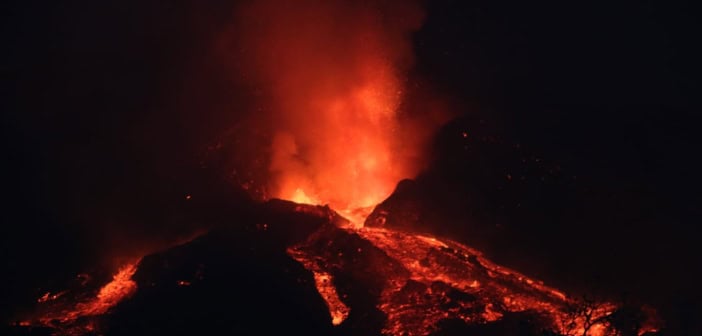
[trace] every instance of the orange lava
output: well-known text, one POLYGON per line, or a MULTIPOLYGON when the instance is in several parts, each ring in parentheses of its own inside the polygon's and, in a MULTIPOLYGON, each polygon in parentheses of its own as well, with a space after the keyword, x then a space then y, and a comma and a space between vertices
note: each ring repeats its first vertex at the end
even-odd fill
POLYGON ((64 294, 66 293, 66 291, 63 291, 53 294, 51 292, 47 292, 41 297, 37 299, 37 303, 41 303, 55 300, 59 298, 64 294))
POLYGON ((317 265, 315 261, 305 258, 305 255, 293 249, 288 249, 288 254, 290 255, 296 260, 304 265, 306 269, 312 271, 315 281, 315 285, 318 291, 327 304, 330 313, 331 319, 333 325, 339 325, 348 317, 350 310, 340 299, 332 280, 332 276, 328 273, 324 271, 317 265))
MULTIPOLYGON (((398 232, 379 228, 364 228, 358 231, 359 235, 370 241, 394 259, 399 261, 410 273, 409 279, 427 285, 427 291, 433 295, 431 285, 437 281, 466 292, 478 296, 482 294, 488 299, 484 311, 480 314, 462 313, 460 308, 445 310, 430 304, 422 309, 423 317, 417 320, 416 308, 422 306, 421 302, 415 307, 394 304, 394 297, 401 292, 405 283, 396 281, 396 286, 390 286, 383 292, 380 307, 388 316, 388 322, 384 332, 394 335, 426 335, 431 333, 440 320, 450 317, 458 318, 467 322, 480 323, 495 321, 502 318, 504 311, 515 312, 531 310, 551 315, 556 323, 556 328, 566 335, 583 335, 584 321, 574 316, 572 330, 565 330, 559 326, 567 324, 568 317, 564 310, 571 302, 563 293, 514 271, 495 264, 484 258, 480 252, 455 242, 444 241, 431 237, 398 232), (436 251, 445 251, 441 259, 435 255, 436 251), (500 304, 501 311, 495 309, 500 304)), ((595 313, 593 320, 599 319, 612 312, 614 305, 603 303, 595 313)), ((600 336, 605 334, 591 331, 585 335, 600 336)))
POLYGON ((274 196, 300 203, 315 204, 327 204, 338 209, 355 209, 373 206, 389 196, 398 180, 412 176, 414 172, 409 170, 397 156, 395 151, 394 130, 397 126, 396 116, 400 89, 396 79, 384 74, 393 73, 388 65, 372 57, 367 61, 379 63, 364 69, 367 73, 343 91, 333 93, 333 97, 320 97, 310 98, 318 101, 310 109, 317 129, 315 133, 315 152, 304 154, 304 136, 287 133, 279 133, 273 142, 274 150, 273 169, 279 174, 274 196))
MULTIPOLYGON (((509 313, 529 312, 545 318, 548 328, 562 335, 603 336, 612 334, 608 318, 619 307, 609 302, 591 302, 567 297, 564 293, 520 273, 493 263, 476 250, 458 243, 417 234, 372 227, 356 228, 345 227, 338 229, 360 237, 380 250, 387 261, 376 261, 382 265, 397 264, 397 267, 360 265, 361 269, 368 267, 378 273, 376 277, 384 280, 377 306, 387 317, 382 333, 386 335, 428 335, 437 331, 442 320, 460 319, 469 324, 483 324, 499 320, 509 313)), ((351 310, 339 298, 332 282, 332 274, 348 263, 337 259, 336 255, 308 248, 320 243, 326 245, 327 235, 313 235, 308 245, 304 244, 289 249, 288 253, 314 274, 319 292, 326 301, 335 325, 343 322, 351 310)), ((660 324, 650 323, 640 329, 640 334, 658 329, 660 324)))
MULTIPOLYGON (((45 308, 45 313, 33 321, 25 321, 30 325, 40 325, 55 328, 57 334, 72 335, 80 335, 93 332, 95 328, 94 322, 83 318, 103 315, 124 299, 136 292, 137 284, 131 278, 137 270, 139 259, 125 264, 113 275, 112 280, 100 288, 96 295, 75 303, 67 302, 57 302, 45 308)), ((54 300, 63 295, 68 296, 67 290, 54 295, 46 294, 38 299, 39 304, 54 300)))
POLYGON ((137 287, 136 283, 131 278, 137 270, 137 261, 123 266, 113 277, 113 280, 101 288, 96 298, 84 304, 79 304, 76 308, 76 312, 78 316, 96 315, 103 314, 126 297, 130 296, 136 291, 137 287))

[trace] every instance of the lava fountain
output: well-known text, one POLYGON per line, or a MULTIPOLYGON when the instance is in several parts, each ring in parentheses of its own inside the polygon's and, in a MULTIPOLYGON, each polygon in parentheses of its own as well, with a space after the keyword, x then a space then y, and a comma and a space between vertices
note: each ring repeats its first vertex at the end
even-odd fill
POLYGON ((412 116, 402 112, 401 106, 407 72, 412 63, 411 33, 421 26, 423 14, 418 4, 402 1, 359 2, 303 0, 293 2, 257 1, 241 8, 238 15, 242 72, 247 78, 259 84, 272 105, 270 120, 269 196, 310 204, 327 204, 360 225, 373 206, 389 196, 398 181, 415 176, 420 167, 422 146, 438 124, 436 114, 427 113, 433 118, 412 116))

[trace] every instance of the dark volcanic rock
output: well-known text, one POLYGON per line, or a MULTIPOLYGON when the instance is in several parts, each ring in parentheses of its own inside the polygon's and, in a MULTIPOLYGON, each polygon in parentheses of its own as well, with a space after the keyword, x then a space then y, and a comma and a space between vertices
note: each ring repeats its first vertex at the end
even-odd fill
POLYGON ((252 218, 241 219, 228 229, 215 230, 188 243, 144 258, 133 278, 140 288, 131 299, 121 304, 104 321, 108 335, 133 335, 137 334, 172 335, 257 334, 261 335, 288 334, 322 335, 332 333, 328 309, 314 286, 313 275, 285 253, 286 244, 293 242, 329 220, 328 212, 322 208, 303 206, 281 201, 272 201, 261 206, 252 218))
MULTIPOLYGON (((106 312, 83 314, 55 325, 57 335, 103 334, 108 335, 196 335, 200 334, 313 335, 428 335, 432 334, 537 335, 542 330, 556 330, 568 317, 566 309, 577 302, 557 291, 514 271, 493 263, 476 250, 458 243, 400 230, 370 227, 356 228, 327 207, 303 205, 277 200, 257 205, 233 219, 231 225, 213 230, 189 242, 143 257, 131 279, 137 286, 135 293, 106 312)), ((16 334, 41 330, 16 327, 11 330, 16 334)), ((610 303, 602 303, 602 309, 609 309, 610 303)))

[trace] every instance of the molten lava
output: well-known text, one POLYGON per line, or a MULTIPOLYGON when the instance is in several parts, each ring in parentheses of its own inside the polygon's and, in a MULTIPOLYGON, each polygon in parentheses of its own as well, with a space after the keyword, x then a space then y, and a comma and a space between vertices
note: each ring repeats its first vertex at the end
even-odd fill
MULTIPOLYGON (((376 293, 377 307, 387 317, 382 332, 387 335, 429 335, 440 330, 441 322, 459 319, 467 324, 484 324, 498 321, 508 314, 529 313, 544 319, 543 323, 549 330, 565 335, 604 336, 614 332, 610 317, 619 308, 610 302, 589 302, 569 298, 563 293, 517 272, 492 263, 478 251, 453 241, 381 228, 326 227, 311 236, 307 242, 289 249, 288 253, 315 274, 317 288, 327 303, 334 326, 342 323, 354 308, 347 305, 348 300, 340 299, 335 286, 349 287, 334 280, 334 275, 353 280, 352 286, 360 284, 368 291, 376 293)), ((647 322, 638 334, 657 330, 658 324, 647 322)))
POLYGON ((72 315, 79 316, 99 315, 104 313, 120 301, 134 293, 137 288, 136 284, 131 278, 137 270, 138 261, 127 264, 121 267, 117 273, 113 276, 113 280, 108 283, 100 289, 96 298, 84 304, 79 304, 76 308, 76 310, 72 315))
MULTIPOLYGON (((190 297, 194 293, 211 293, 213 301, 194 301, 212 303, 219 302, 221 291, 230 287, 208 288, 194 279, 202 279, 202 270, 212 268, 212 276, 243 275, 236 269, 231 273, 216 271, 219 266, 231 271, 230 265, 258 264, 263 260, 280 260, 285 273, 290 272, 290 257, 302 265, 290 279, 290 290, 295 293, 300 286, 318 291, 320 297, 306 296, 301 299, 320 303, 318 312, 328 310, 328 326, 345 334, 424 335, 440 334, 457 323, 463 326, 492 326, 516 319, 537 325, 539 330, 567 336, 601 336, 618 334, 616 320, 621 308, 612 303, 573 299, 559 291, 520 273, 493 263, 477 250, 453 241, 399 230, 371 226, 355 227, 328 207, 304 205, 277 200, 264 203, 245 229, 234 231, 230 238, 223 239, 223 231, 207 234, 208 238, 194 240, 194 244, 149 259, 142 271, 149 276, 140 277, 140 287, 157 289, 162 294, 179 295, 180 291, 171 289, 189 287, 185 297, 173 297, 174 301, 190 297), (250 240, 250 244, 240 249, 244 254, 229 254, 232 242, 241 244, 250 240), (215 253, 215 263, 207 262, 209 253, 215 253), (222 262, 230 258, 240 260, 232 264, 222 262), (259 244, 266 247, 257 251, 259 244)), ((139 260, 123 265, 109 282, 100 287, 88 287, 91 281, 82 276, 77 288, 42 295, 37 299, 39 308, 38 317, 15 324, 21 328, 47 327, 56 335, 82 335, 106 332, 129 315, 117 315, 116 320, 110 320, 113 311, 138 313, 150 299, 162 305, 162 297, 149 295, 148 289, 126 310, 112 310, 116 305, 136 292, 138 284, 131 278, 137 270, 139 260)), ((642 310, 650 318, 637 326, 638 335, 661 328, 654 312, 642 310)), ((269 272, 262 272, 240 282, 244 284, 270 276, 269 272)), ((232 279, 219 278, 204 285, 230 284, 232 279)), ((247 309, 251 303, 245 301, 234 307, 247 309)), ((236 308, 232 308, 231 314, 236 319, 236 308)), ((142 326, 139 321, 132 328, 142 326)))
POLYGON ((583 305, 556 290, 516 272, 494 264, 473 249, 451 241, 380 228, 364 228, 363 223, 373 207, 389 196, 398 181, 415 176, 420 169, 422 148, 432 131, 442 120, 435 118, 433 123, 408 117, 403 108, 406 74, 412 63, 411 33, 421 26, 423 15, 418 5, 408 1, 325 1, 303 0, 291 2, 263 0, 247 3, 238 11, 238 74, 260 90, 261 106, 257 109, 263 116, 253 125, 264 130, 271 147, 259 151, 268 155, 268 195, 298 203, 328 205, 350 220, 350 224, 327 227, 309 237, 308 242, 288 248, 288 254, 314 275, 316 288, 328 305, 332 325, 342 325, 354 316, 353 310, 380 310, 387 318, 382 332, 389 335, 427 335, 438 330, 440 322, 452 319, 471 324, 492 322, 514 312, 533 312, 547 317, 551 330, 570 335, 603 335, 615 306, 609 303, 583 305), (360 302, 377 302, 362 306, 360 302))
MULTIPOLYGON (((581 302, 522 274, 492 263, 478 251, 453 241, 382 228, 363 227, 364 221, 374 206, 388 197, 398 181, 415 176, 421 168, 423 147, 432 132, 443 120, 428 110, 429 119, 408 116, 402 108, 408 70, 412 62, 411 33, 421 26, 423 15, 417 5, 407 1, 261 1, 246 2, 238 12, 238 75, 260 88, 263 104, 256 110, 267 116, 256 120, 269 142, 261 152, 266 154, 269 196, 301 203, 327 205, 351 221, 343 225, 326 224, 300 244, 287 247, 287 253, 314 276, 315 286, 328 307, 331 324, 338 326, 375 309, 384 315, 382 333, 388 335, 428 335, 441 330, 444 321, 458 321, 469 325, 495 322, 515 313, 532 313, 544 319, 549 329, 564 335, 603 336, 611 329, 610 318, 618 306, 607 302, 581 302)), ((65 334, 86 334, 96 331, 91 317, 104 314, 138 289, 133 279, 139 260, 122 266, 112 280, 87 299, 64 292, 45 294, 38 299, 39 304, 55 303, 38 318, 23 324, 48 326, 65 334)), ((177 280, 176 286, 192 286, 189 280, 177 280)), ((313 207, 299 206, 300 211, 314 211, 313 207)), ((255 224, 266 231, 269 224, 255 224)))
POLYGON ((293 258, 304 265, 306 269, 310 270, 313 274, 315 281, 315 285, 320 294, 327 304, 332 318, 332 325, 339 325, 348 317, 350 309, 341 301, 332 281, 332 276, 323 270, 314 262, 308 259, 304 254, 293 249, 289 249, 288 252, 293 258))
POLYGON ((131 279, 137 270, 139 260, 135 260, 122 265, 113 276, 111 281, 101 287, 94 296, 86 296, 78 291, 72 294, 67 290, 54 294, 47 293, 37 300, 40 304, 51 304, 43 309, 46 311, 33 321, 24 321, 25 325, 45 326, 55 328, 57 334, 74 335, 82 335, 95 331, 94 322, 88 318, 105 314, 113 307, 136 292, 137 284, 131 279), (62 296, 68 296, 67 301, 57 302, 62 296))

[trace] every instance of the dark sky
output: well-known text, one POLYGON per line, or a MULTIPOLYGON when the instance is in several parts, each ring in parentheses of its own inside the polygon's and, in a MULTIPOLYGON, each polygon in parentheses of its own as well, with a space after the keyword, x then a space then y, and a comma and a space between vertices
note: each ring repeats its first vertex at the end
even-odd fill
MULTIPOLYGON (((476 161, 476 155, 454 150, 451 135, 463 130, 500 138, 504 146, 524 145, 529 156, 539 157, 562 170, 562 175, 580 178, 575 188, 560 179, 555 189, 533 196, 527 187, 513 197, 533 199, 529 229, 514 227, 511 232, 532 232, 512 254, 525 253, 528 261, 555 254, 567 244, 545 244, 549 248, 537 249, 539 239, 558 240, 575 235, 580 263, 587 263, 591 250, 598 250, 595 260, 607 260, 607 254, 624 254, 616 263, 631 263, 631 274, 670 272, 670 277, 657 275, 662 286, 692 288, 694 282, 685 275, 700 263, 699 237, 694 234, 699 216, 699 68, 697 51, 699 23, 690 6, 673 2, 593 1, 583 2, 429 1, 425 26, 414 36, 417 61, 412 83, 422 83, 450 98, 460 117, 438 136, 434 172, 457 180, 453 188, 471 185, 481 174, 461 169, 476 161), (567 226, 559 220, 577 218, 582 212, 584 220, 567 226)), ((213 170, 203 173, 201 162, 205 151, 236 122, 231 105, 245 111, 249 89, 223 76, 207 51, 217 33, 228 25, 233 5, 226 1, 123 1, 14 2, 3 4, 1 74, 3 85, 3 200, 1 246, 4 280, 0 302, 19 302, 49 278, 69 275, 126 247, 137 249, 158 237, 165 239, 185 234, 205 221, 199 212, 184 210, 180 203, 184 195, 198 189, 211 203, 227 194, 213 170)), ((483 165, 493 167, 502 163, 484 145, 483 165)), ((517 226, 518 214, 513 214, 503 225, 517 226)), ((460 198, 471 193, 452 190, 450 194, 460 198)), ((664 290, 661 295, 682 295, 664 290)))

